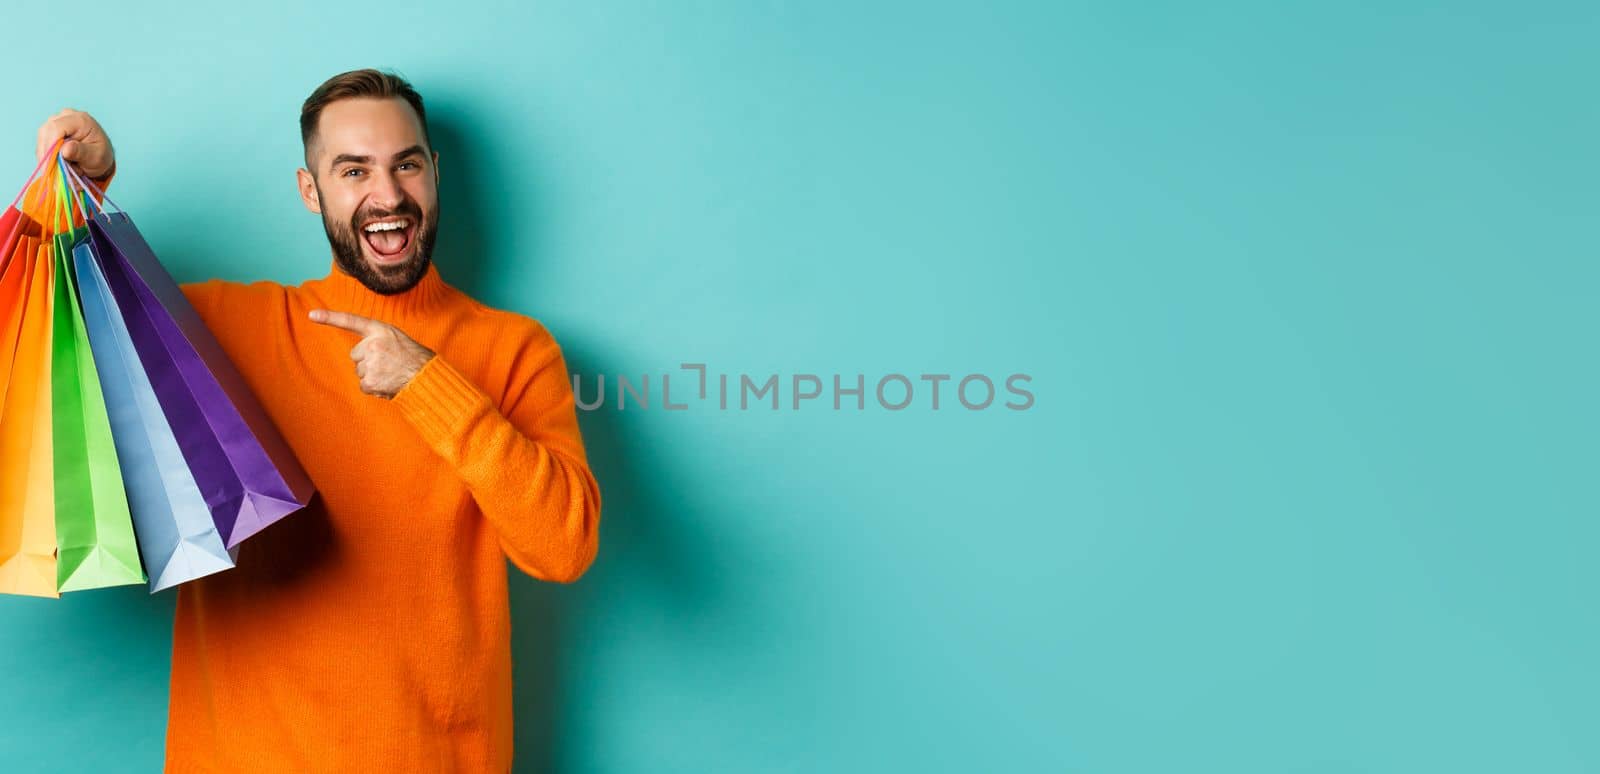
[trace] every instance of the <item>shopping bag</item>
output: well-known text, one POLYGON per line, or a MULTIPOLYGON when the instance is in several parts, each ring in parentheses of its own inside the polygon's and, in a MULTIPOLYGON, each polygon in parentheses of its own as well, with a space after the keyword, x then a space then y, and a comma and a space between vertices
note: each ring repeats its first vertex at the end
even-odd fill
POLYGON ((59 142, 0 219, 0 592, 56 597, 61 591, 148 582, 152 592, 234 566, 240 541, 311 501, 313 485, 237 371, 125 213, 102 211, 103 193, 58 155, 59 142))
POLYGON ((13 256, 29 265, 30 270, 0 427, 0 592, 49 597, 58 597, 52 461, 50 343, 54 293, 51 243, 40 241, 31 255, 13 256))
MULTIPOLYGON (((6 390, 10 381, 10 371, 16 348, 24 305, 42 226, 32 218, 23 215, 20 207, 30 188, 26 185, 0 217, 0 421, 3 421, 6 390)), ((37 178, 40 171, 48 161, 48 157, 39 162, 30 178, 30 182, 37 178)))
POLYGON ((61 163, 54 150, 31 177, 30 184, 12 205, 21 234, 0 277, 8 279, 5 288, 26 288, 4 321, 12 346, 0 348, 7 357, 7 384, 0 417, 0 591, 56 598, 60 591, 144 581, 105 413, 66 262, 73 240, 87 234, 81 211, 75 212, 65 170, 45 167, 48 159, 61 163))
POLYGON ((54 237, 54 270, 56 274, 52 339, 52 443, 58 590, 62 592, 145 582, 105 402, 72 275, 73 245, 87 239, 88 228, 77 228, 54 237))
MULTIPOLYGON (((239 372, 124 211, 101 211, 88 220, 96 258, 126 323, 143 366, 227 548, 231 548, 281 518, 309 504, 315 488, 239 372)), ((79 177, 76 182, 89 191, 93 184, 79 177)))
POLYGON ((11 250, 15 247, 15 242, 21 233, 22 221, 20 211, 13 205, 0 214, 0 270, 4 269, 9 263, 11 250))
MULTIPOLYGON (((12 253, 29 222, 14 203, 0 213, 0 272, 4 272, 10 263, 12 253)), ((22 194, 17 196, 20 200, 22 194)))
POLYGON ((90 345, 98 369, 140 551, 153 593, 177 584, 234 567, 238 549, 227 549, 213 521, 209 507, 185 461, 175 435, 141 363, 121 311, 107 286, 92 234, 73 249, 74 264, 90 345))
MULTIPOLYGON (((10 206, 0 213, 0 271, 4 271, 9 264, 19 240, 30 227, 37 233, 38 227, 31 218, 25 217, 19 207, 28 190, 25 185, 24 189, 17 194, 10 206)), ((46 158, 40 161, 30 181, 38 176, 39 172, 50 159, 46 158)))
POLYGON ((5 396, 10 380, 11 367, 14 357, 33 264, 31 257, 36 251, 37 239, 23 235, 19 224, 15 241, 11 241, 0 258, 4 263, 0 268, 0 421, 3 421, 5 396))

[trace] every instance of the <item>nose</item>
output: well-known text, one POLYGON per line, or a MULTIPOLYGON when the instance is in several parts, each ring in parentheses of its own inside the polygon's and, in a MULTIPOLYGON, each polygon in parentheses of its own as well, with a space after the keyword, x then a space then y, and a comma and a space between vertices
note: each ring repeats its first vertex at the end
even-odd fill
POLYGON ((403 197, 402 189, 398 180, 390 169, 373 174, 373 186, 370 192, 370 198, 374 207, 392 211, 397 208, 403 197))

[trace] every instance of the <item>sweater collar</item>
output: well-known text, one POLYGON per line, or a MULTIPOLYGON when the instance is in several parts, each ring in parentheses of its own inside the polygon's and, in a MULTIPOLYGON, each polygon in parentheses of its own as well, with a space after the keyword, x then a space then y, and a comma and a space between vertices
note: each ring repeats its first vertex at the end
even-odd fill
POLYGON ((331 309, 391 322, 426 317, 442 308, 451 289, 439 274, 436 261, 431 261, 425 273, 414 286, 403 292, 390 295, 376 293, 339 267, 336 261, 330 260, 330 270, 328 276, 303 283, 303 287, 312 290, 331 309))

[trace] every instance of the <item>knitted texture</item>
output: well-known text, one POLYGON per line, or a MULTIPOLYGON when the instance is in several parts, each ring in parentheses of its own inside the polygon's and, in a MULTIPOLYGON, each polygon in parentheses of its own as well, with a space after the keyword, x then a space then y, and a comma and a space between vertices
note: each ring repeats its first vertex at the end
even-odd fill
POLYGON ((328 276, 293 286, 211 280, 181 286, 263 404, 319 490, 312 504, 241 543, 238 567, 179 586, 174 630, 166 751, 168 772, 506 772, 511 766, 513 730, 507 559, 533 578, 569 584, 585 572, 597 554, 601 493, 585 459, 567 367, 552 334, 532 318, 484 306, 444 281, 432 265, 418 285, 403 294, 380 296, 331 264, 328 276), (345 311, 391 323, 436 354, 392 400, 362 393, 349 352, 360 336, 309 320, 311 308, 345 311))

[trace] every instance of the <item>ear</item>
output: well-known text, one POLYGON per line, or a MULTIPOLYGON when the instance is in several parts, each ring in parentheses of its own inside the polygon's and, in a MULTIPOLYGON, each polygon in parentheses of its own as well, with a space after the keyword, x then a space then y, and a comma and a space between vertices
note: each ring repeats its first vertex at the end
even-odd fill
POLYGON ((439 155, 437 151, 432 152, 433 165, 435 172, 435 185, 438 186, 440 178, 439 175, 440 175, 438 163, 439 159, 439 155))
POLYGON ((312 173, 303 168, 296 170, 298 189, 304 205, 312 213, 322 214, 320 200, 312 173))

